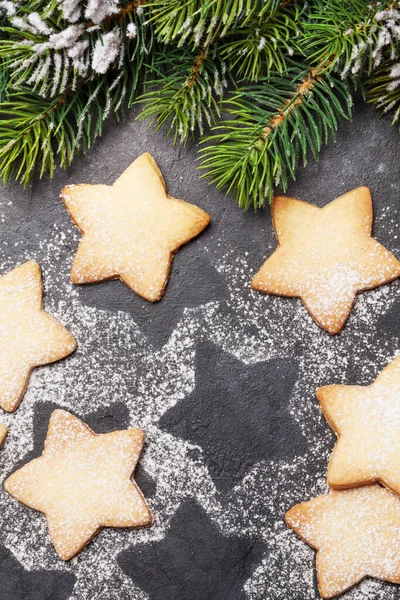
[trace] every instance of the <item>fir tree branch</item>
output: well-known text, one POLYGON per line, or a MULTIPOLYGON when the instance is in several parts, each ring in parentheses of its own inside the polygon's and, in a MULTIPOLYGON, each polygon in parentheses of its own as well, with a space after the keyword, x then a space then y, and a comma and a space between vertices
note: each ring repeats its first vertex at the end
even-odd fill
POLYGON ((47 97, 54 97, 63 92, 70 83, 74 89, 79 80, 90 78, 94 79, 111 68, 120 68, 127 62, 136 61, 140 69, 144 60, 138 60, 141 53, 144 57, 150 52, 152 45, 152 30, 137 13, 137 8, 143 4, 142 0, 122 6, 119 12, 106 17, 101 26, 87 28, 89 24, 66 24, 60 13, 51 12, 46 19, 37 12, 33 27, 28 17, 20 23, 21 18, 16 22, 12 18, 7 26, 1 28, 4 37, 0 41, 1 68, 8 68, 11 74, 9 84, 14 90, 30 88, 34 93, 47 97), (24 24, 31 29, 24 29, 24 24))
POLYGON ((167 137, 173 135, 174 143, 178 141, 183 144, 197 132, 203 134, 204 122, 209 126, 214 122, 219 113, 219 103, 222 98, 224 87, 226 87, 224 63, 214 54, 202 47, 195 54, 188 51, 177 50, 171 51, 167 54, 159 54, 155 61, 154 70, 159 77, 148 82, 146 93, 137 99, 145 105, 138 117, 141 121, 150 117, 150 125, 154 125, 157 132, 163 125, 167 124, 167 137))
POLYGON ((113 77, 108 73, 95 79, 90 78, 78 81, 79 89, 74 89, 70 84, 62 94, 48 101, 30 90, 10 91, 0 103, 0 174, 5 184, 11 176, 19 180, 25 186, 29 184, 37 167, 40 178, 47 172, 52 176, 57 163, 64 169, 69 166, 77 153, 85 153, 102 133, 104 121, 112 114, 118 119, 134 103, 137 89, 142 89, 147 73, 140 67, 144 57, 138 52, 113 77))
POLYGON ((9 74, 8 70, 6 69, 0 69, 0 104, 6 97, 8 92, 9 74))
POLYGON ((400 0, 329 0, 189 0, 37 0, 16 4, 0 0, 0 173, 5 180, 14 175, 27 185, 37 164, 40 175, 54 170, 56 162, 67 167, 78 151, 85 151, 101 132, 104 120, 111 112, 118 116, 136 101, 137 94, 145 90, 140 118, 149 118, 157 130, 164 126, 167 134, 183 144, 206 127, 215 125, 201 152, 202 166, 216 185, 234 191, 241 207, 262 206, 272 198, 274 185, 286 189, 289 179, 294 178, 296 166, 310 157, 317 159, 322 145, 335 130, 339 119, 351 115, 351 98, 347 79, 353 84, 366 81, 368 100, 384 112, 394 109, 394 122, 400 121, 400 67, 398 61, 400 34, 400 0), (237 90, 231 91, 225 101, 226 71, 237 90), (220 121, 221 102, 227 117, 220 121), (149 74, 152 78, 147 87, 142 87, 149 74), (153 30, 158 38, 157 47, 153 42, 153 30))
POLYGON ((389 54, 393 60, 397 55, 399 49, 400 31, 400 13, 393 7, 399 3, 391 0, 384 0, 380 2, 371 2, 364 0, 351 0, 347 3, 340 0, 332 0, 327 3, 322 0, 316 0, 315 7, 310 13, 307 20, 304 24, 304 33, 303 46, 310 64, 319 64, 325 61, 328 69, 339 71, 343 79, 350 74, 355 77, 362 73, 368 75, 381 64, 384 55, 389 54))
POLYGON ((394 113, 392 121, 392 126, 400 121, 400 62, 397 63, 389 62, 376 71, 372 77, 368 79, 366 83, 367 97, 368 101, 384 114, 390 112, 394 113))
POLYGON ((251 16, 253 12, 259 10, 261 4, 274 5, 281 0, 265 0, 261 2, 257 0, 207 0, 148 0, 147 5, 153 13, 152 20, 159 38, 165 43, 175 42, 180 47, 187 44, 206 47, 213 43, 217 39, 224 36, 235 27, 241 17, 244 21, 251 16))
POLYGON ((209 145, 201 150, 201 168, 207 170, 206 175, 217 188, 227 188, 227 192, 234 191, 238 205, 245 209, 252 205, 257 209, 272 199, 275 185, 286 191, 289 179, 295 179, 295 170, 299 160, 306 164, 309 153, 317 160, 323 143, 327 143, 330 134, 337 129, 338 118, 350 118, 352 102, 348 85, 332 75, 323 74, 323 66, 311 69, 298 65, 289 68, 285 76, 273 75, 268 79, 261 79, 259 84, 240 88, 222 103, 229 117, 214 128, 215 133, 204 140, 209 145))
POLYGON ((232 34, 227 36, 219 47, 222 58, 227 61, 229 68, 235 71, 239 77, 256 82, 261 75, 268 75, 272 71, 282 73, 287 67, 287 57, 292 56, 295 52, 301 54, 301 50, 297 40, 299 36, 300 16, 301 12, 299 6, 293 2, 283 6, 280 2, 273 5, 265 5, 261 14, 256 14, 246 20, 245 24, 236 28, 232 34))

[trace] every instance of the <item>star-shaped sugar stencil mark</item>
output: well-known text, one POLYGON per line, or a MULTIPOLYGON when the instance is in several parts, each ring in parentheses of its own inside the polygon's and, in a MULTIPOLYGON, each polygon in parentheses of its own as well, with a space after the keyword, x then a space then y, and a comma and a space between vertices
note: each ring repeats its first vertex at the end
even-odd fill
MULTIPOLYGON (((395 301, 389 310, 382 314, 378 317, 377 326, 380 331, 385 332, 389 332, 393 333, 398 336, 400 335, 400 299, 398 298, 396 302, 395 301)), ((397 282, 397 291, 399 292, 400 288, 397 282)))
POLYGON ((0 600, 68 600, 73 589, 76 579, 74 575, 68 571, 54 570, 36 570, 30 571, 25 569, 17 560, 10 551, 3 546, 0 546, 0 600))
POLYGON ((161 429, 201 447, 203 456, 216 487, 221 491, 227 491, 242 479, 250 467, 259 461, 276 457, 292 458, 305 452, 306 441, 287 411, 288 400, 298 377, 297 363, 293 360, 289 368, 286 360, 278 359, 248 365, 224 352, 208 341, 198 344, 195 358, 196 370, 196 386, 193 392, 163 414, 159 422, 161 429))
POLYGON ((264 544, 258 539, 251 539, 234 535, 227 535, 211 520, 209 515, 193 500, 189 500, 182 504, 171 521, 164 539, 158 542, 126 550, 118 556, 118 563, 125 573, 148 594, 149 600, 175 600, 179 599, 204 600, 221 600, 225 598, 232 600, 245 600, 243 585, 261 558, 264 544))
POLYGON ((166 343, 182 317, 184 311, 199 307, 211 302, 215 303, 226 300, 229 294, 224 278, 214 266, 210 255, 203 246, 209 234, 208 228, 199 240, 194 240, 190 245, 183 247, 175 257, 165 295, 161 301, 156 303, 151 303, 136 295, 125 285, 119 281, 107 281, 94 285, 78 286, 79 297, 83 304, 99 309, 104 309, 116 311, 123 311, 129 314, 150 343, 158 348, 166 343))
POLYGON ((229 293, 228 299, 210 311, 204 310, 202 316, 204 336, 211 340, 225 351, 240 357, 249 362, 257 362, 269 358, 297 356, 307 348, 309 337, 321 332, 307 312, 301 309, 295 299, 289 299, 282 305, 282 298, 262 295, 252 290, 250 285, 252 276, 256 270, 250 258, 250 254, 245 252, 239 257, 233 247, 218 260, 217 268, 226 282, 229 293))

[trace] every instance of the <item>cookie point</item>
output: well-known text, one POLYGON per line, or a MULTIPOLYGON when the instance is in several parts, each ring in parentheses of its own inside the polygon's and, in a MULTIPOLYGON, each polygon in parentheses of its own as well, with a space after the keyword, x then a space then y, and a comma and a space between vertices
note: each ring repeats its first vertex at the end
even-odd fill
POLYGON ((345 323, 340 323, 336 325, 329 325, 325 327, 326 326, 322 327, 332 336, 337 334, 340 333, 343 328, 345 323))
POLYGON ((372 214, 372 195, 370 189, 366 186, 360 186, 350 190, 341 196, 335 199, 338 200, 346 198, 350 201, 353 200, 353 201, 364 202, 367 207, 372 214))
POLYGON ((149 507, 148 510, 148 515, 147 520, 144 521, 143 526, 147 527, 151 527, 154 523, 154 517, 153 513, 149 507))
POLYGON ((22 269, 31 272, 34 276, 38 276, 41 277, 41 270, 40 266, 36 261, 32 260, 29 260, 16 267, 16 269, 22 269))
POLYGON ((55 548, 57 554, 60 559, 64 561, 68 561, 74 557, 80 551, 74 551, 68 552, 64 550, 61 548, 57 548, 57 547, 53 539, 53 544, 55 548))
POLYGON ((144 440, 145 436, 144 432, 141 428, 137 427, 133 428, 132 427, 129 431, 138 438, 140 438, 144 440))
POLYGON ((73 414, 64 409, 58 408, 60 409, 56 409, 51 413, 50 417, 50 421, 54 420, 52 419, 56 419, 63 418, 61 419, 69 418, 73 414))
POLYGON ((2 409, 6 412, 8 413, 12 413, 16 411, 16 410, 19 406, 22 399, 22 398, 16 402, 11 403, 5 402, 3 402, 0 404, 2 409))
POLYGON ((353 191, 356 192, 358 192, 366 194, 371 195, 371 192, 369 187, 367 186, 360 186, 356 188, 355 187, 353 191))
POLYGON ((0 424, 0 445, 2 445, 7 435, 8 431, 8 429, 6 425, 2 424, 0 424))
POLYGON ((321 404, 324 401, 327 390, 326 388, 330 386, 322 386, 317 388, 315 393, 318 400, 321 404))
POLYGON ((15 492, 13 489, 14 485, 14 481, 16 478, 16 474, 19 472, 17 471, 13 473, 7 477, 3 483, 3 489, 9 494, 14 497, 15 497, 15 492))
POLYGON ((295 523, 298 519, 299 515, 299 512, 298 505, 295 505, 286 512, 284 516, 284 519, 286 526, 292 529, 295 527, 295 523))
POLYGON ((79 275, 74 267, 72 267, 70 274, 70 278, 71 282, 75 284, 79 284, 84 283, 81 276, 79 275))
POLYGON ((260 291, 261 283, 260 271, 254 277, 251 283, 251 288, 256 291, 260 291))
POLYGON ((78 344, 76 339, 67 329, 66 331, 69 337, 68 344, 68 350, 69 354, 70 354, 76 350, 78 346, 78 344))
MULTIPOLYGON (((340 474, 335 473, 335 472, 332 468, 331 463, 329 463, 327 471, 327 476, 326 480, 329 487, 334 490, 344 490, 353 488, 358 486, 355 483, 350 485, 345 485, 341 484, 340 479, 340 474)), ((371 482, 365 481, 366 485, 371 482)))
POLYGON ((139 162, 146 162, 151 164, 155 163, 155 160, 152 155, 148 152, 144 152, 137 157, 134 162, 136 163, 139 162))
POLYGON ((64 186, 61 190, 59 197, 63 199, 67 195, 70 188, 70 186, 68 185, 66 186, 64 186))

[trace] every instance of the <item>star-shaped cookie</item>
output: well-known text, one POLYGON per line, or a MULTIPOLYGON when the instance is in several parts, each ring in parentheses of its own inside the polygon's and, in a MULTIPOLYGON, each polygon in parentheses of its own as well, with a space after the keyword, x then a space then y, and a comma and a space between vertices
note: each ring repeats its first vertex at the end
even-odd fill
POLYGON ((331 598, 344 592, 366 577, 371 577, 400 584, 400 498, 380 485, 376 484, 342 491, 331 490, 328 494, 294 506, 285 516, 286 524, 313 548, 317 549, 316 565, 319 591, 322 598, 331 598))
POLYGON ((66 560, 72 558, 91 540, 101 527, 132 527, 151 526, 153 518, 151 512, 132 476, 144 443, 144 433, 139 429, 120 430, 105 434, 95 434, 87 425, 65 410, 56 410, 52 413, 42 456, 33 460, 12 474, 4 483, 5 490, 17 499, 30 507, 46 514, 51 539, 60 558, 66 560))
POLYGON ((371 194, 367 187, 359 187, 334 200, 322 208, 292 198, 280 196, 274 198, 271 208, 274 228, 279 244, 278 248, 266 261, 254 278, 252 284, 253 289, 266 293, 300 298, 311 315, 320 327, 332 334, 338 333, 346 322, 358 293, 376 287, 400 277, 400 262, 385 248, 371 236, 373 213, 371 194))
POLYGON ((57 321, 43 310, 42 303, 43 290, 39 264, 29 261, 0 277, 0 405, 5 411, 12 412, 17 408, 23 396, 28 383, 31 370, 35 367, 51 363, 65 357, 74 351, 77 345, 74 337, 57 321))
POLYGON ((7 435, 8 431, 7 427, 3 424, 0 424, 0 446, 2 446, 7 435))
POLYGON ((71 271, 72 283, 91 283, 118 277, 140 296, 152 302, 160 300, 165 290, 174 253, 202 231, 210 221, 209 215, 199 207, 171 197, 167 193, 162 175, 151 155, 146 152, 136 159, 112 185, 70 185, 62 190, 61 196, 72 219, 83 234, 71 271))
POLYGON ((341 489, 378 481, 400 495, 400 357, 396 357, 379 375, 373 384, 365 386, 328 385, 317 389, 317 397, 327 420, 337 435, 338 439, 328 467, 328 485, 341 489))

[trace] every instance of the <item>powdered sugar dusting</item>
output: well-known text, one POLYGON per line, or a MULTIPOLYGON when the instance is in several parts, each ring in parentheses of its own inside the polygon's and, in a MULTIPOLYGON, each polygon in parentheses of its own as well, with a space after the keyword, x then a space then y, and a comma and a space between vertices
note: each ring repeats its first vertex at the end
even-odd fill
MULTIPOLYGON (((317 598, 313 583, 313 551, 284 526, 283 515, 294 504, 326 492, 326 469, 334 438, 322 416, 315 395, 315 388, 330 383, 370 384, 381 369, 400 351, 400 340, 395 334, 389 339, 379 334, 379 321, 394 305, 398 292, 397 282, 360 296, 343 334, 333 338, 321 331, 298 300, 265 296, 251 290, 249 284, 259 265, 253 264, 248 256, 222 250, 217 246, 209 249, 210 259, 225 279, 230 292, 227 300, 185 310, 167 344, 157 351, 147 340, 131 315, 90 308, 82 304, 77 288, 68 281, 72 258, 71 244, 79 241, 79 232, 72 226, 62 230, 59 225, 40 243, 34 256, 20 243, 17 248, 20 263, 29 258, 38 261, 43 270, 46 308, 68 328, 78 341, 78 350, 68 359, 33 372, 23 404, 14 415, 4 415, 2 420, 9 428, 9 434, 0 453, 0 463, 4 477, 32 450, 34 406, 47 400, 64 409, 73 411, 83 419, 99 407, 122 401, 128 406, 131 426, 144 429, 146 446, 140 462, 143 469, 155 481, 156 490, 149 503, 155 517, 154 527, 132 531, 105 529, 75 558, 64 564, 57 557, 51 544, 43 516, 25 507, 5 493, 0 494, 0 526, 2 541, 27 569, 69 569, 78 577, 71 600, 143 600, 146 596, 118 567, 116 556, 125 548, 158 540, 164 536, 177 509, 186 498, 195 497, 212 519, 227 533, 260 535, 267 547, 265 558, 244 586, 249 600, 285 600, 289 597, 317 598), (299 361, 298 380, 289 402, 290 414, 308 440, 308 453, 288 462, 266 460, 255 465, 228 496, 218 494, 199 447, 194 455, 192 445, 159 429, 158 420, 167 409, 190 394, 196 384, 194 364, 196 344, 201 339, 208 339, 247 364, 279 357, 299 361), (349 365, 357 375, 357 381, 348 381, 349 365)), ((397 591, 379 582, 367 581, 345 596, 352 599, 393 600, 397 591)), ((2 274, 15 266, 14 258, 6 258, 1 266, 2 274)), ((383 215, 390 238, 390 214, 383 215)))

